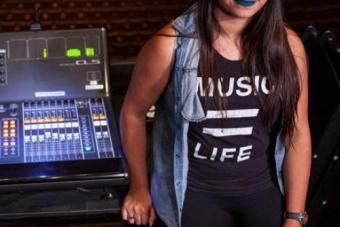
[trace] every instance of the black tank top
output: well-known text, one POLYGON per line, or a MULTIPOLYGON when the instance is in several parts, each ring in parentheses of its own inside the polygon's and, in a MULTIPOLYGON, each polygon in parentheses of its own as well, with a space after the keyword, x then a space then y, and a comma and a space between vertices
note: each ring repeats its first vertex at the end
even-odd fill
POLYGON ((207 119, 201 122, 190 122, 188 133, 189 164, 188 179, 188 188, 192 190, 221 194, 229 196, 236 196, 249 194, 266 189, 274 185, 273 164, 272 156, 274 151, 273 144, 274 136, 270 127, 264 122, 264 114, 259 97, 260 95, 264 98, 269 93, 267 85, 267 77, 256 75, 254 81, 258 95, 254 90, 249 77, 243 75, 242 70, 242 61, 232 61, 224 58, 216 52, 216 59, 219 72, 223 72, 217 77, 220 79, 216 86, 212 86, 206 91, 203 90, 202 78, 199 73, 197 78, 198 86, 197 92, 201 99, 202 103, 206 102, 207 119), (216 93, 222 97, 223 106, 227 108, 222 109, 218 107, 216 93), (214 92, 213 88, 218 90, 214 92))

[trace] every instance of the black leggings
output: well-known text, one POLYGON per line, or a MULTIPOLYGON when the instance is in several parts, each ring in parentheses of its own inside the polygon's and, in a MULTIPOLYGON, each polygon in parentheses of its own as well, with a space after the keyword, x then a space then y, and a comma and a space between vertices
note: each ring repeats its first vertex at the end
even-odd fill
POLYGON ((264 227, 280 227, 282 223, 283 203, 283 198, 280 192, 276 187, 272 187, 272 188, 246 196, 233 196, 227 197, 214 194, 187 190, 182 215, 182 227, 264 227))

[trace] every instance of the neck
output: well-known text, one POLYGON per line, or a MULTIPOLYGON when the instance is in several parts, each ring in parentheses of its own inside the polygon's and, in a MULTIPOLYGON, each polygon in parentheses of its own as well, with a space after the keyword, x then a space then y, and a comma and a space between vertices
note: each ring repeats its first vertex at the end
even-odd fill
POLYGON ((220 28, 219 33, 216 38, 219 36, 226 38, 232 42, 236 44, 239 44, 241 39, 242 33, 245 28, 249 22, 251 18, 245 18, 237 17, 229 13, 228 11, 217 4, 217 5, 215 9, 215 16, 220 28))

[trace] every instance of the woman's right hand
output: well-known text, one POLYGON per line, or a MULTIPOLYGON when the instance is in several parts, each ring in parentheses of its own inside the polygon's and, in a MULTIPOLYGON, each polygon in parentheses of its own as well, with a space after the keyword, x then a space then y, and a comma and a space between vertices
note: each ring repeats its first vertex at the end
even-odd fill
POLYGON ((152 226, 156 218, 155 210, 154 210, 151 198, 149 191, 145 190, 136 190, 130 189, 124 200, 122 207, 122 219, 127 221, 131 224, 142 225, 147 225, 152 226))

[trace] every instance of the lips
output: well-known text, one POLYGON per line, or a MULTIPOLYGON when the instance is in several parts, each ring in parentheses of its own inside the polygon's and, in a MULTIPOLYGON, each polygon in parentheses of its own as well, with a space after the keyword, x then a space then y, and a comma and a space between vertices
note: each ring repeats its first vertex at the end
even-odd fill
POLYGON ((257 2, 254 0, 234 0, 236 4, 246 7, 248 7, 253 5, 257 2))

